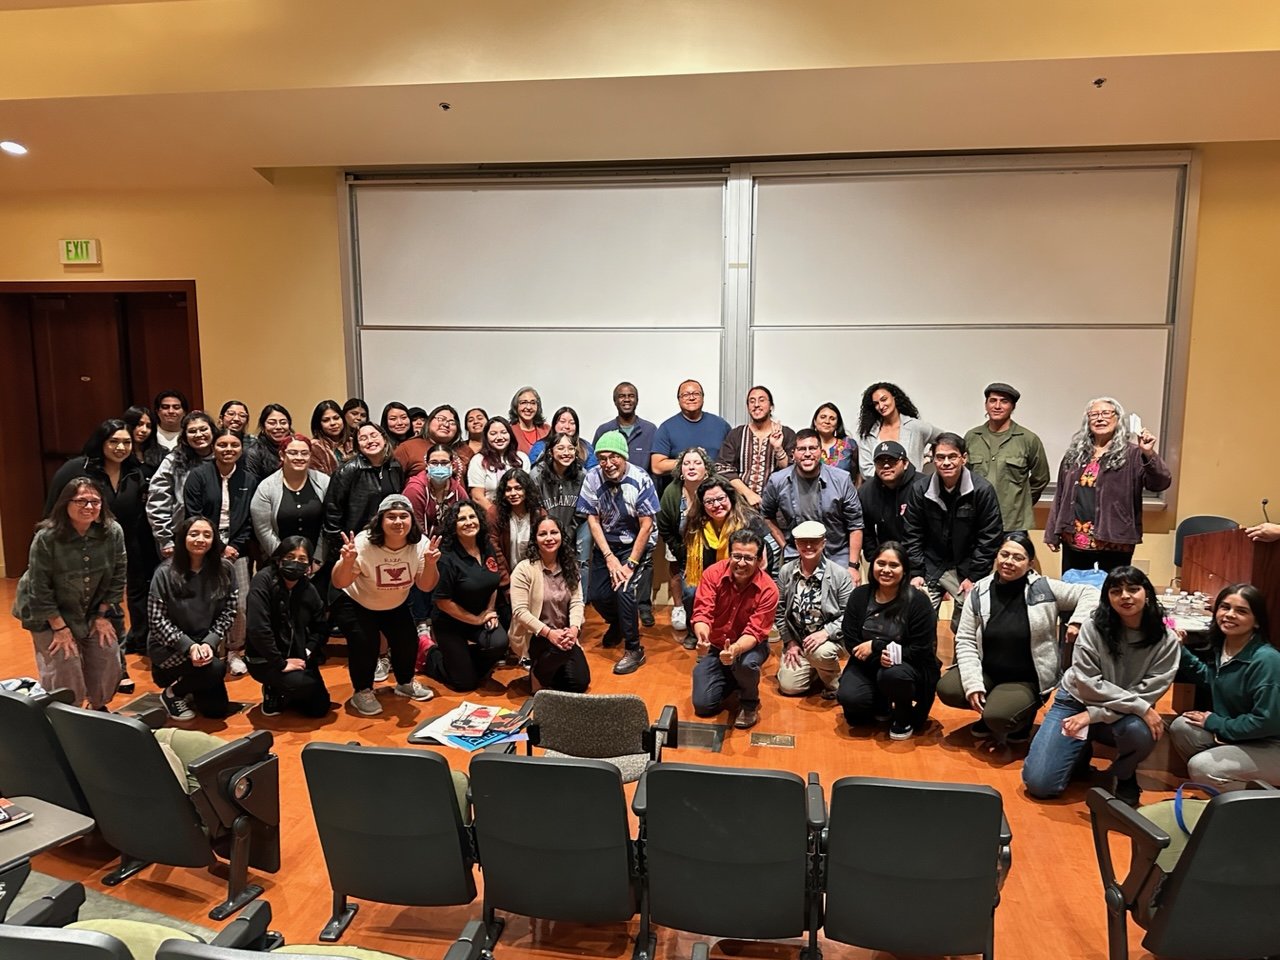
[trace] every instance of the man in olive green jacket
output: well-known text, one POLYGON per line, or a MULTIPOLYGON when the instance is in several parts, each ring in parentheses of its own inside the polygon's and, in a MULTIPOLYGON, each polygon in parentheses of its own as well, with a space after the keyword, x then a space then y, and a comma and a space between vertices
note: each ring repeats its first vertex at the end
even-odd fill
POLYGON ((968 431, 965 437, 969 455, 968 466, 972 472, 987 479, 995 489, 1005 531, 1028 531, 1034 527, 1033 507, 1050 480, 1050 471, 1042 442, 1036 434, 1011 419, 1021 393, 1009 384, 996 382, 985 388, 987 421, 968 431))

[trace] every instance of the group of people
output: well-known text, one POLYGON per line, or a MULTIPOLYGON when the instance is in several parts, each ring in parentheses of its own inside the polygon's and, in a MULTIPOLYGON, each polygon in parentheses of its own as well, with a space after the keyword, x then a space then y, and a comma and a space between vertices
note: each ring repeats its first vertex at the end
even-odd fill
POLYGON ((228 678, 247 673, 262 685, 262 712, 322 716, 332 708, 320 669, 330 634, 345 636, 354 712, 379 715, 379 691, 421 702, 434 695, 419 674, 460 692, 477 689, 503 659, 528 666, 536 686, 584 692, 592 679, 581 645, 585 603, 607 623, 602 646, 622 648, 612 671, 629 675, 647 662, 641 628, 652 626, 653 558, 660 537, 671 570, 672 630, 696 656, 691 678, 694 712, 713 717, 737 698, 736 728, 759 722, 761 674, 777 631, 779 693, 835 701, 850 726, 887 722, 890 738, 908 740, 926 725, 934 699, 979 714, 972 735, 1004 744, 1028 741, 1040 707, 1053 699, 1029 750, 1023 778, 1034 797, 1060 794, 1093 739, 1116 744, 1117 792, 1136 801, 1134 770, 1164 731, 1154 706, 1179 669, 1213 689, 1215 711, 1185 714, 1170 729, 1176 746, 1215 779, 1280 779, 1280 661, 1257 590, 1231 586, 1216 601, 1207 653, 1191 652, 1165 624, 1149 579, 1129 563, 1142 533, 1142 492, 1164 490, 1172 480, 1149 431, 1136 432, 1114 398, 1092 400, 1061 464, 1044 539, 1068 570, 1097 568, 1107 577, 1101 589, 1040 576, 1034 569, 1033 508, 1051 478, 1041 439, 1012 419, 1021 393, 1005 382, 985 388, 986 420, 963 435, 928 424, 898 385, 881 382, 866 388, 854 437, 835 404, 824 403, 800 431, 777 422, 768 387, 748 391, 746 422, 737 427, 703 409, 704 387, 688 380, 677 388, 678 411, 658 425, 638 416, 639 392, 625 381, 612 391, 616 414, 585 439, 576 410, 562 406, 548 419, 534 387, 517 389, 506 416, 389 403, 376 423, 362 400, 320 402, 303 434, 281 404, 267 404, 252 435, 247 405, 232 399, 213 418, 172 390, 103 424, 55 477, 13 610, 33 638, 41 681, 99 709, 129 684, 122 651, 144 652, 173 719, 226 715, 228 678), (951 598, 957 663, 943 676, 936 654, 936 611, 951 598))

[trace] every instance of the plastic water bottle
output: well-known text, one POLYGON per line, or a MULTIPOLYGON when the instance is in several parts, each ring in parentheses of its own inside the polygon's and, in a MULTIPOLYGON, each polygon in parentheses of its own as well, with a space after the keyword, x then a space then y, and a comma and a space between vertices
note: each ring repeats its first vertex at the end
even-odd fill
POLYGON ((1187 591, 1181 591, 1178 596, 1173 612, 1175 617, 1186 617, 1190 615, 1191 611, 1191 603, 1187 591))

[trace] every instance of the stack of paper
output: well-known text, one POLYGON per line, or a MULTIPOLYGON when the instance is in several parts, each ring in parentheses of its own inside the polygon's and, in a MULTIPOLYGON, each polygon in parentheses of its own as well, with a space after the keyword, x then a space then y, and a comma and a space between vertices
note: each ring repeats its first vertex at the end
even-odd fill
POLYGON ((521 731, 528 719, 526 715, 504 708, 476 704, 464 701, 461 705, 416 731, 411 739, 415 742, 429 741, 457 747, 472 752, 491 745, 527 741, 529 735, 521 731))

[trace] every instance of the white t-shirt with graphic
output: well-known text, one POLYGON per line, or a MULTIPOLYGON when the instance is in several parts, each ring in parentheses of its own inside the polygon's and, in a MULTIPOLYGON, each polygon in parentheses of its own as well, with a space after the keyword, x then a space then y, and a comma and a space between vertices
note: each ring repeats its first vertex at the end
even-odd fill
POLYGON ((355 537, 357 574, 355 581, 344 589, 345 593, 362 606, 371 610, 388 610, 400 606, 408 596, 410 588, 424 568, 424 558, 428 543, 425 537, 416 544, 407 544, 396 551, 372 544, 367 531, 362 531, 355 537))

